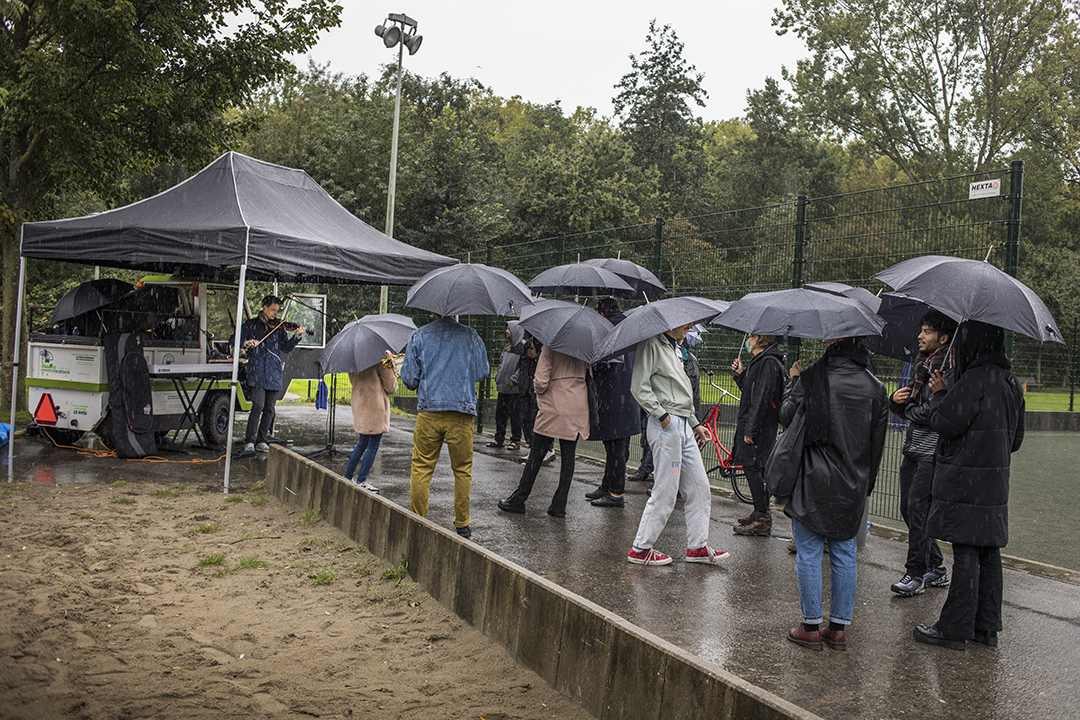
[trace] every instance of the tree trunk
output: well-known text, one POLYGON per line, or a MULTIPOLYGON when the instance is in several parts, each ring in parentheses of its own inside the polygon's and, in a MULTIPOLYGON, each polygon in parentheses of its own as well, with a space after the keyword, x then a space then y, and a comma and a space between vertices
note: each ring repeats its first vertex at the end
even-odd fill
MULTIPOLYGON (((0 240, 2 246, 3 264, 3 306, 2 327, 3 351, 2 360, 3 364, 2 381, 3 385, 0 389, 0 396, 4 415, 0 422, 5 422, 10 412, 11 376, 13 365, 13 353, 18 295, 19 261, 18 226, 10 223, 5 229, 0 240)), ((16 408, 25 409, 25 394, 23 390, 25 375, 25 350, 20 352, 20 367, 19 387, 16 393, 16 408)), ((24 349, 26 339, 24 335, 21 342, 24 349)))

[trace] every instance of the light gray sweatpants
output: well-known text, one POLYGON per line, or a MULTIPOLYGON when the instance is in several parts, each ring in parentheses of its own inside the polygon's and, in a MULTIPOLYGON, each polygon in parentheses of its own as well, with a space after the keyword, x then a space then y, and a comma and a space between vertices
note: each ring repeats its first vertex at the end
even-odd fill
POLYGON ((663 429, 659 421, 649 416, 646 430, 654 460, 654 484, 651 495, 644 510, 634 542, 634 547, 643 550, 651 549, 666 525, 680 491, 684 497, 684 508, 687 532, 687 549, 697 549, 707 545, 711 507, 711 494, 708 479, 695 437, 687 419, 671 415, 668 427, 663 429))

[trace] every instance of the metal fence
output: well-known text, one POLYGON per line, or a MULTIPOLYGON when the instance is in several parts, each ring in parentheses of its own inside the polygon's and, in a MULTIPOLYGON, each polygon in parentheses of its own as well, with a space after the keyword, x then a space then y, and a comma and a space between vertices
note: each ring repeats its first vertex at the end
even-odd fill
MULTIPOLYGON (((1020 260, 1023 161, 1016 161, 1009 168, 937 180, 819 198, 800 197, 792 202, 643 224, 533 240, 502 239, 458 257, 464 261, 481 262, 509 270, 527 282, 542 271, 556 265, 599 257, 622 257, 648 268, 664 281, 671 294, 734 300, 749 292, 798 287, 810 282, 835 281, 866 288, 875 293, 886 288, 871 276, 904 259, 930 253, 988 260, 1015 276, 1020 260)), ((1074 410, 1076 374, 1076 319, 1059 323, 1070 340, 1070 348, 1052 343, 1044 345, 1020 336, 1009 340, 1015 373, 1027 382, 1029 410, 1074 410)), ((734 401, 725 399, 707 383, 707 372, 721 386, 738 395, 728 368, 740 351, 743 336, 717 329, 708 331, 705 342, 694 349, 701 366, 703 415, 715 402, 733 406, 724 412, 729 443, 734 433, 734 401)), ((871 516, 899 521, 899 451, 904 429, 902 421, 894 416, 879 481, 871 502, 871 516)), ((490 347, 493 378, 501 352, 502 324, 487 317, 470 319, 490 347)), ((899 361, 878 357, 875 372, 891 391, 899 385, 904 369, 899 361)), ((824 351, 821 343, 806 341, 789 349, 789 357, 811 362, 824 351)), ((600 443, 582 443, 579 452, 604 457, 600 443)), ((481 386, 482 399, 494 398, 493 381, 481 386)), ((494 424, 490 408, 478 420, 483 427, 494 424)), ((631 464, 640 458, 640 447, 632 445, 631 464)))

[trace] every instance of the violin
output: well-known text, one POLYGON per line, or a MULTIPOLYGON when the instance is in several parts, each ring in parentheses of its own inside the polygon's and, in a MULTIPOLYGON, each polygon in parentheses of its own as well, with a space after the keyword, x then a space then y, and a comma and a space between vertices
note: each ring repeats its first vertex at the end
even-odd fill
MULTIPOLYGON (((276 330, 280 328, 286 331, 293 331, 297 330, 301 327, 298 323, 279 319, 268 320, 266 324, 272 330, 276 330)), ((305 335, 314 336, 314 330, 305 328, 305 335)))

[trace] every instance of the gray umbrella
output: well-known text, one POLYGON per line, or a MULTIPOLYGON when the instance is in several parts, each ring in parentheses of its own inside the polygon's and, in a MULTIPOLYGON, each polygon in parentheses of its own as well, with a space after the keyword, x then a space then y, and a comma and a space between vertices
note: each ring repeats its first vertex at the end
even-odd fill
POLYGON ((133 290, 135 286, 120 280, 109 278, 101 278, 82 283, 64 295, 58 302, 51 319, 52 324, 72 318, 110 304, 133 290))
POLYGON ((829 293, 861 301, 869 307, 873 312, 877 312, 881 304, 880 298, 864 288, 857 287, 837 282, 824 281, 820 282, 808 283, 802 287, 817 291, 829 293))
POLYGON ((583 264, 602 268, 616 274, 627 283, 636 291, 651 301, 659 298, 666 293, 666 288, 660 280, 651 272, 645 268, 631 261, 613 258, 597 258, 583 261, 583 264))
POLYGON ((442 316, 471 315, 492 315, 517 316, 522 308, 532 302, 532 296, 528 288, 517 277, 505 270, 481 264, 458 264, 431 271, 418 280, 408 291, 405 306, 427 310, 442 316))
POLYGON ((591 308, 569 301, 542 299, 523 309, 519 325, 548 347, 591 364, 598 359, 601 342, 612 332, 613 324, 591 308))
POLYGON ((879 335, 885 322, 860 301, 824 292, 800 288, 786 290, 752 293, 731 304, 732 305, 711 323, 750 334, 781 336, 785 335, 820 340, 879 335))
POLYGON ((410 318, 398 314, 389 313, 366 316, 348 324, 329 341, 320 355, 319 362, 322 374, 349 372, 355 373, 364 371, 384 359, 386 352, 397 353, 405 346, 416 326, 410 318))
POLYGON ((1044 302, 1023 283, 985 261, 934 255, 908 259, 873 276, 907 296, 920 300, 954 318, 973 320, 1015 331, 1038 340, 1065 343, 1060 331, 1044 302))
POLYGON ((629 284, 615 273, 605 269, 584 263, 573 263, 550 268, 542 272, 527 284, 533 292, 541 294, 594 296, 598 295, 610 295, 627 298, 636 296, 638 292, 629 284))
POLYGON ((730 305, 726 302, 691 296, 681 296, 661 300, 627 311, 625 318, 602 344, 600 357, 609 357, 633 348, 642 341, 677 327, 708 320, 720 314, 730 305))

